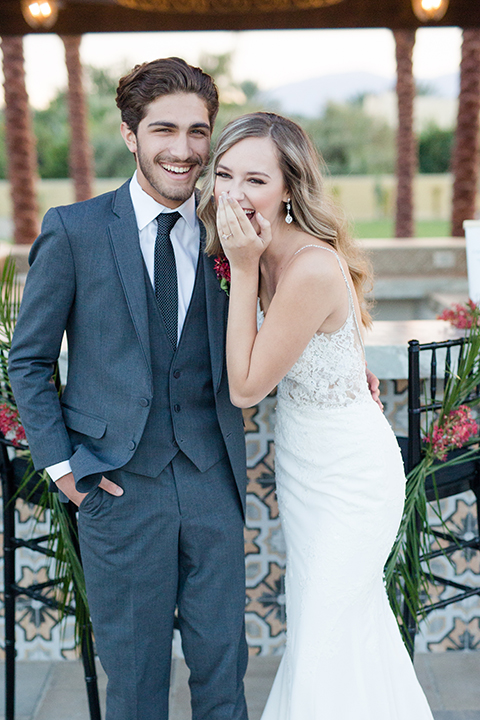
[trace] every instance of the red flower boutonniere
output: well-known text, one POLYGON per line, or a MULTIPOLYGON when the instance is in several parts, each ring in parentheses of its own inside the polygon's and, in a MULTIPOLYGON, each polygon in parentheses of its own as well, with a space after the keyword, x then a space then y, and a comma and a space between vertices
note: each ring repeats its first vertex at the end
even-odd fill
POLYGON ((220 286, 222 290, 224 290, 228 297, 229 293, 231 276, 230 271, 230 265, 228 260, 224 255, 220 255, 215 258, 214 267, 217 278, 220 282, 220 286))

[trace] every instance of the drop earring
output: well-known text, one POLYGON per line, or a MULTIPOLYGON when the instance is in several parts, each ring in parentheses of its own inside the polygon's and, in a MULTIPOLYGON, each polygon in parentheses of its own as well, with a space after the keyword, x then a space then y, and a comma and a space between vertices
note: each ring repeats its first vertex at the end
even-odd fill
POLYGON ((293 219, 293 218, 290 212, 291 208, 290 199, 289 197, 286 202, 286 213, 285 222, 288 224, 292 223, 293 219))

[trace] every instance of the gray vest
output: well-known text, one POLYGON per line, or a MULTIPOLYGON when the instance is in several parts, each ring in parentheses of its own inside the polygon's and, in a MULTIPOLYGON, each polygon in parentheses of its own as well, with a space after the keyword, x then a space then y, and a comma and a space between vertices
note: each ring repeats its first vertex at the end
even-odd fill
POLYGON ((200 252, 193 293, 177 349, 174 351, 167 336, 164 324, 156 302, 152 285, 145 270, 153 380, 153 395, 150 412, 142 437, 132 458, 123 468, 129 471, 156 478, 180 449, 202 473, 227 454, 217 417, 213 386, 206 314, 205 285, 203 252, 200 252))

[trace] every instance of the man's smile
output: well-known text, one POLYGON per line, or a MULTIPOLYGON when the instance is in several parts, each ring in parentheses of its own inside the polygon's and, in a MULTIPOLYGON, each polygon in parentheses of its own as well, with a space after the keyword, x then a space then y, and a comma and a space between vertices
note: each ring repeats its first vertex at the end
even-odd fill
POLYGON ((180 166, 172 165, 165 163, 160 163, 162 168, 166 171, 178 175, 183 175, 188 173, 194 167, 193 165, 185 166, 180 166))

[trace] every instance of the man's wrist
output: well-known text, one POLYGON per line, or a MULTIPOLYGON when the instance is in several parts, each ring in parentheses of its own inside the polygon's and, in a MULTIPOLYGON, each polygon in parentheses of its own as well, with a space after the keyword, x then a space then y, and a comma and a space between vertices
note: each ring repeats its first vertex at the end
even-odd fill
POLYGON ((59 479, 72 472, 70 462, 69 460, 65 460, 45 468, 50 477, 56 483, 59 479))

